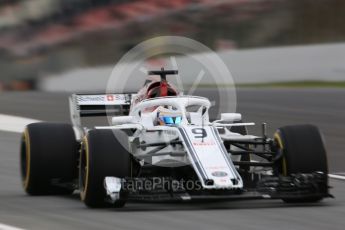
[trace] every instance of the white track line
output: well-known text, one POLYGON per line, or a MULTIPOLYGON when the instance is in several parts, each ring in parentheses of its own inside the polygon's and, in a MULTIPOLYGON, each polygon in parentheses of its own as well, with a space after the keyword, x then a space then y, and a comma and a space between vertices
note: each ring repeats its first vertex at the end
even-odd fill
POLYGON ((328 176, 333 179, 345 180, 345 176, 337 175, 333 174, 329 174, 328 176))
POLYGON ((0 230, 23 230, 25 229, 15 227, 13 226, 7 225, 0 223, 0 230))
POLYGON ((0 131, 4 131, 20 133, 24 131, 25 126, 31 123, 39 122, 39 120, 38 120, 27 118, 16 116, 1 114, 0 115, 0 131))

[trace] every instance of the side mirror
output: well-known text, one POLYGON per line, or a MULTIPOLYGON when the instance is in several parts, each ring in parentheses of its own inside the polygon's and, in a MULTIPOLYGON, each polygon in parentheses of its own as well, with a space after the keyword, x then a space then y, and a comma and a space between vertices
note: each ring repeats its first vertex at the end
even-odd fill
POLYGON ((135 121, 135 117, 133 116, 119 116, 117 117, 112 117, 112 125, 116 125, 131 124, 136 123, 135 121))
POLYGON ((241 121, 242 119, 242 115, 239 113, 222 113, 221 116, 221 121, 228 122, 232 122, 241 121))

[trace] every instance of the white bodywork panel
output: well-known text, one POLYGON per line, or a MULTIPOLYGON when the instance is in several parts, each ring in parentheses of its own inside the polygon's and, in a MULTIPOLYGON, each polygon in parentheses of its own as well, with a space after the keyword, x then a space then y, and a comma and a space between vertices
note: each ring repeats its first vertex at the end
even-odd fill
POLYGON ((179 128, 181 137, 184 143, 185 149, 186 149, 191 162, 204 188, 228 189, 243 188, 243 184, 242 180, 225 149, 216 129, 210 126, 188 126, 179 128), (210 185, 205 184, 205 180, 213 180, 214 184, 210 185))
POLYGON ((120 193, 122 185, 122 181, 120 178, 112 177, 105 177, 104 180, 104 186, 107 194, 111 199, 112 201, 116 201, 120 199, 120 193))

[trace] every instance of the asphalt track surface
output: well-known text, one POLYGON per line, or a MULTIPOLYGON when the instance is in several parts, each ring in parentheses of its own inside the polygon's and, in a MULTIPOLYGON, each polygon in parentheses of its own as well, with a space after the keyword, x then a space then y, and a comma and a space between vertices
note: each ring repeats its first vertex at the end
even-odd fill
MULTIPOLYGON (((86 208, 77 195, 62 197, 28 197, 23 191, 20 183, 18 157, 20 134, 0 131, 0 230, 2 224, 28 229, 148 229, 278 229, 344 229, 345 219, 345 181, 331 179, 332 193, 336 199, 327 199, 318 204, 300 205, 286 204, 277 200, 246 201, 205 203, 128 203, 124 209, 107 209, 99 210, 86 208)), ((238 93, 238 111, 242 113, 245 121, 253 121, 259 124, 266 121, 269 125, 269 135, 273 133, 276 128, 286 125, 308 123, 317 124, 323 133, 327 144, 330 172, 340 174, 345 171, 345 158, 343 148, 345 144, 345 90, 335 89, 241 89, 238 93)), ((0 113, 21 116, 41 120, 49 121, 68 122, 69 118, 67 99, 67 94, 55 94, 32 92, 26 93, 6 93, 0 94, 0 113)), ((259 134, 260 127, 248 129, 255 134, 259 134)), ((205 95, 212 93, 205 90, 205 95)))

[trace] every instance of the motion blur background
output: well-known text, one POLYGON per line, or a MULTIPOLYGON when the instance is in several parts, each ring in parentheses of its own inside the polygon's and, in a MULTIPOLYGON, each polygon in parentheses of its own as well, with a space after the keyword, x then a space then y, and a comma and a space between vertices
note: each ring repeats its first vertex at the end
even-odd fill
MULTIPOLYGON (((0 91, 11 90, 26 90, 35 89, 52 91, 99 90, 103 87, 113 67, 123 54, 141 41, 157 36, 168 35, 185 36, 194 39, 219 52, 222 58, 232 72, 236 84, 244 84, 298 81, 333 81, 333 85, 342 84, 345 78, 345 30, 345 1, 341 0, 177 0, 171 1, 153 0, 0 0, 0 91), (85 85, 90 78, 99 79, 99 85, 85 85)), ((159 66, 163 63, 155 63, 159 66)))
MULTIPOLYGON (((163 229, 208 229, 227 230, 231 228, 259 230, 276 229, 284 230, 296 229, 307 230, 326 229, 343 230, 345 211, 345 166, 344 145, 345 121, 345 0, 137 0, 0 0, 0 229, 13 229, 3 225, 10 225, 28 229, 93 229, 138 229, 142 230, 163 229), (144 40, 167 35, 184 36, 200 42, 217 52, 231 72, 236 85, 237 111, 243 114, 244 121, 254 122, 258 125, 248 127, 250 135, 262 135, 261 122, 268 122, 267 133, 271 137, 277 128, 287 125, 308 123, 317 125, 323 133, 328 153, 331 193, 337 198, 311 205, 286 205, 279 201, 245 201, 233 202, 172 204, 162 203, 130 203, 122 210, 110 210, 88 209, 82 203, 77 193, 70 197, 27 197, 22 188, 20 173, 19 150, 21 134, 27 124, 39 121, 70 123, 68 99, 71 92, 104 92, 113 67, 126 52, 144 40)), ((220 92, 229 92, 230 84, 218 91, 205 83, 194 92, 219 102, 216 98, 220 92)), ((181 78, 192 82, 198 76, 185 72, 197 67, 179 63, 184 58, 176 56, 181 78)), ((169 57, 149 62, 150 69, 158 69, 162 66, 170 67, 169 57)), ((132 82, 143 83, 145 79, 134 75, 132 82)), ((230 112, 222 106, 221 112, 230 112)))

